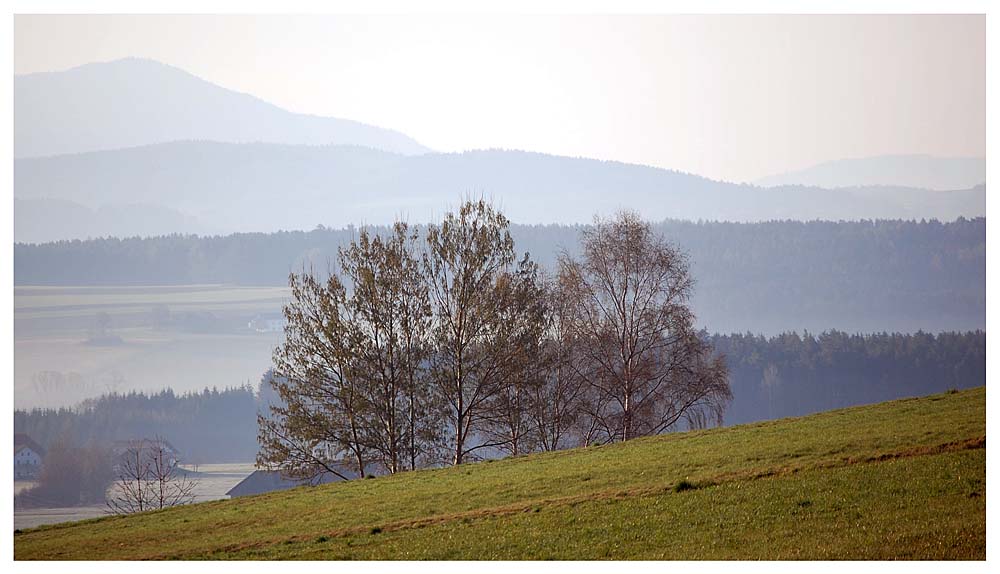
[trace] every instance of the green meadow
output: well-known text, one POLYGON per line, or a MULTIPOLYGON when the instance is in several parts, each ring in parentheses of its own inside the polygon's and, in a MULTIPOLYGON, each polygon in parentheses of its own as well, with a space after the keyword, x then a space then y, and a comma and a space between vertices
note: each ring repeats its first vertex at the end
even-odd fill
POLYGON ((986 395, 983 388, 826 412, 805 417, 651 437, 618 444, 531 455, 179 507, 163 511, 50 526, 14 533, 15 559, 789 559, 985 559, 986 395))

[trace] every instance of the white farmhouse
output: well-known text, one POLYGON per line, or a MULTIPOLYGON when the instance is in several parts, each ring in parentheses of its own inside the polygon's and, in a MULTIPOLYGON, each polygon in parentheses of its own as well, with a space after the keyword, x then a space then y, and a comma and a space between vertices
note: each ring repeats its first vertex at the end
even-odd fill
POLYGON ((22 433, 16 433, 14 436, 14 476, 15 480, 24 479, 32 479, 37 477, 41 467, 45 454, 45 450, 27 435, 22 433))

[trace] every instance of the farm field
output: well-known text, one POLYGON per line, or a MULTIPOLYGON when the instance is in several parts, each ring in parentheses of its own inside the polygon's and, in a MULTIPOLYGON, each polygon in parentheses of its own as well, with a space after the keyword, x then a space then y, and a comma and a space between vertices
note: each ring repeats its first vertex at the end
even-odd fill
POLYGON ((178 559, 237 558, 350 559, 861 559, 985 559, 985 387, 826 412, 805 417, 638 439, 627 443, 526 456, 200 504, 151 513, 51 526, 15 533, 15 559, 178 559))
POLYGON ((281 340, 279 331, 257 332, 247 325, 256 317, 278 317, 288 289, 273 287, 241 287, 214 285, 187 285, 154 287, 14 287, 15 366, 14 389, 16 408, 68 406, 105 392, 134 390, 157 391, 169 387, 180 393, 212 386, 221 388, 257 382, 270 363, 271 350, 281 340), (96 332, 99 314, 106 314, 107 334, 114 338, 111 344, 88 343, 96 332))

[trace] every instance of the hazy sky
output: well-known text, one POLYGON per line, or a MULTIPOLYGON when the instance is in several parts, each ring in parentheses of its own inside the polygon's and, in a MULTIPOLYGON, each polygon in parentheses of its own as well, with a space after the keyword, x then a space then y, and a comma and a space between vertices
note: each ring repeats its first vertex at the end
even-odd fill
POLYGON ((985 156, 985 16, 502 16, 494 15, 344 16, 15 16, 15 70, 16 74, 64 69, 88 62, 132 56, 151 58, 179 67, 224 87, 253 94, 291 111, 341 117, 396 129, 439 151, 485 148, 509 148, 648 164, 730 180, 748 180, 843 157, 919 153, 949 156, 985 156))

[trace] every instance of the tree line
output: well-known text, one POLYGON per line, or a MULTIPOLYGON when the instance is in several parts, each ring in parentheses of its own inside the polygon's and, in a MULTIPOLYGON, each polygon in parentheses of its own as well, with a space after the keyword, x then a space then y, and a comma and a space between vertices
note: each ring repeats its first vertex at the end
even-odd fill
POLYGON ((738 424, 760 420, 802 415, 830 409, 986 385, 986 333, 982 331, 902 334, 898 333, 849 334, 841 331, 827 331, 818 335, 792 332, 771 337, 749 334, 713 335, 707 338, 717 352, 726 356, 731 375, 734 400, 727 413, 726 424, 738 424))
MULTIPOLYGON (((770 336, 749 333, 704 335, 717 353, 726 357, 733 399, 724 415, 724 424, 731 425, 822 411, 834 408, 985 385, 986 379, 986 334, 982 331, 927 333, 890 333, 852 334, 840 331, 825 331, 821 333, 793 332, 770 336)), ((269 370, 256 385, 184 394, 165 391, 158 393, 109 393, 84 402, 72 408, 20 410, 14 412, 14 432, 26 433, 51 452, 61 437, 72 438, 63 449, 76 454, 94 453, 93 447, 117 441, 162 435, 179 449, 185 462, 246 462, 254 459, 258 449, 256 416, 280 400, 270 382, 275 374, 269 370)), ((554 411, 574 397, 571 386, 553 380, 548 408, 554 411)), ((537 435, 545 450, 569 444, 557 423, 537 435)))
POLYGON ((253 459, 256 453, 256 412, 263 408, 268 395, 259 393, 256 385, 246 384, 242 386, 179 394, 169 389, 154 393, 133 392, 109 393, 87 400, 72 408, 15 410, 14 421, 16 432, 25 433, 47 448, 63 439, 71 444, 66 448, 80 448, 90 444, 106 446, 118 440, 129 440, 163 436, 180 450, 186 462, 245 462, 253 459))
MULTIPOLYGON (((698 289, 690 301, 703 326, 714 332, 752 332, 772 334, 793 330, 899 331, 904 332, 985 329, 985 218, 959 219, 951 222, 887 220, 841 222, 821 221, 779 221, 751 223, 666 221, 652 224, 653 231, 684 247, 691 259, 691 272, 698 280, 698 289)), ((357 236, 357 228, 336 229, 318 228, 312 231, 238 234, 210 237, 176 235, 152 238, 111 238, 32 245, 15 244, 14 268, 16 285, 156 285, 201 284, 281 285, 287 282, 288 273, 305 265, 324 266, 357 236)), ((543 269, 554 271, 561 250, 579 256, 580 234, 591 226, 541 225, 510 225, 510 235, 543 269)), ((413 231, 423 236, 427 226, 413 226, 413 231)), ((382 226, 371 231, 383 234, 391 230, 382 226)))
POLYGON ((339 252, 337 268, 320 275, 309 268, 290 275, 291 301, 284 307, 285 339, 275 351, 273 384, 279 399, 258 417, 258 465, 304 479, 336 473, 343 460, 350 460, 362 477, 373 462, 389 473, 442 464, 459 464, 498 452, 517 455, 533 451, 628 440, 673 429, 719 424, 731 396, 725 364, 696 331, 689 301, 693 287, 687 257, 632 213, 622 212, 583 231, 581 255, 560 254, 555 274, 544 274, 528 254, 518 255, 506 217, 484 200, 466 202, 420 235, 400 221, 385 235, 361 229, 357 238, 339 252))

